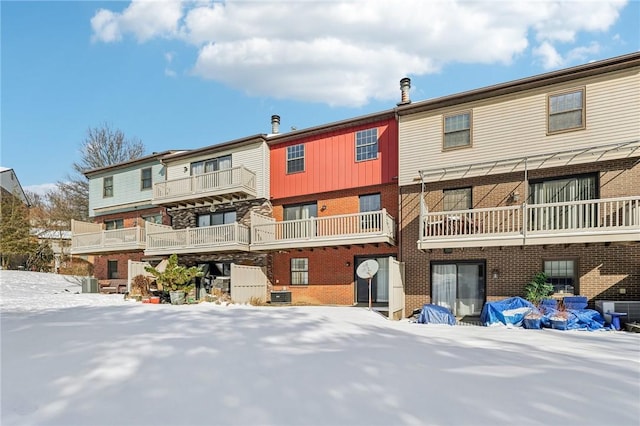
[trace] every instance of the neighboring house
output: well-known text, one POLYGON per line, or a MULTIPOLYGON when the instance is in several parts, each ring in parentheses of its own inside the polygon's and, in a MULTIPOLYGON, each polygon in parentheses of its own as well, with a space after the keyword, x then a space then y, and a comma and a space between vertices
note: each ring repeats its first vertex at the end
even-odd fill
POLYGON ((146 244, 145 227, 149 224, 170 224, 170 219, 163 206, 153 204, 153 185, 165 179, 166 168, 162 163, 162 158, 175 151, 165 151, 118 164, 88 171, 85 174, 89 180, 89 215, 94 219, 93 223, 73 221, 71 255, 94 255, 94 275, 100 280, 101 286, 122 291, 126 288, 128 272, 128 261, 157 260, 144 255, 146 244))
POLYGON ((592 304, 597 299, 640 301, 640 53, 623 56, 454 95, 399 106, 399 169, 401 233, 400 257, 406 264, 406 306, 408 313, 429 302, 448 307, 458 316, 480 314, 484 302, 523 294, 525 285, 538 272, 546 272, 558 296, 586 295, 592 304))
POLYGON ((271 217, 271 206, 269 202, 269 153, 264 134, 245 138, 189 151, 165 156, 162 161, 166 168, 166 179, 154 183, 152 203, 166 210, 171 219, 172 226, 147 225, 145 255, 167 257, 174 252, 178 255, 180 263, 191 266, 201 266, 205 274, 204 279, 198 281, 198 286, 207 287, 215 282, 228 291, 231 277, 231 264, 261 267, 266 271, 268 267, 268 255, 250 252, 250 228, 253 214, 259 213, 263 216, 271 217))
POLYGON ((50 230, 39 228, 32 228, 31 233, 38 238, 38 243, 48 243, 54 254, 54 262, 52 270, 57 273, 63 261, 69 256, 70 252, 72 237, 71 231, 63 230, 50 230))
POLYGON ((292 302, 350 305, 369 302, 368 281, 357 277, 355 271, 359 264, 367 259, 376 259, 381 268, 372 280, 372 302, 378 306, 385 306, 389 301, 389 257, 397 258, 396 235, 396 221, 398 209, 397 159, 397 129, 394 110, 379 113, 283 134, 277 132, 280 117, 272 116, 273 134, 269 135, 271 184, 270 193, 274 219, 252 224, 251 251, 258 250, 271 253, 273 262, 272 283, 275 290, 290 290, 292 302))
POLYGON ((3 196, 10 194, 18 197, 28 206, 30 206, 30 202, 27 197, 21 185, 15 172, 12 168, 8 168, 0 166, 0 185, 1 191, 3 196))

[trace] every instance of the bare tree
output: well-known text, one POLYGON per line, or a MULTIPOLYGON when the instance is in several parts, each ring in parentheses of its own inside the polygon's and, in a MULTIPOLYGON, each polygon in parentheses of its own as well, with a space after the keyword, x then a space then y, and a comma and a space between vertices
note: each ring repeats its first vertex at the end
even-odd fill
POLYGON ((104 123, 99 127, 89 128, 80 148, 80 160, 72 164, 72 173, 68 175, 66 181, 59 181, 56 185, 56 190, 51 191, 47 194, 52 210, 56 217, 52 220, 64 221, 70 224, 71 219, 88 220, 89 210, 88 204, 89 190, 88 179, 83 175, 87 171, 120 163, 142 157, 145 151, 145 145, 137 138, 127 138, 121 130, 112 128, 108 123, 104 123))

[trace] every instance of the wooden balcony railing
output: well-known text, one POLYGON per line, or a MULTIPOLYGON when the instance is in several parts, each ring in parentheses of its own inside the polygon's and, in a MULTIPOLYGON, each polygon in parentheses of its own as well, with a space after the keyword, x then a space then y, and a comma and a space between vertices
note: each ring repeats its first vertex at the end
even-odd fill
POLYGON ((137 227, 108 230, 104 230, 95 232, 79 233, 72 232, 72 241, 71 254, 94 254, 123 251, 141 250, 145 248, 146 236, 144 227, 136 226, 137 227))
POLYGON ((343 245, 371 243, 382 243, 395 244, 395 221, 384 209, 380 211, 350 214, 276 222, 268 218, 261 221, 252 220, 252 238, 251 247, 257 249, 276 249, 300 247, 315 247, 335 245, 343 245))
POLYGON ((186 200, 218 196, 223 196, 229 194, 241 193, 248 196, 256 196, 256 174, 243 166, 242 166, 181 178, 168 180, 154 184, 153 195, 153 202, 156 204, 161 204, 186 200))
POLYGON ((518 206, 487 208, 441 212, 428 212, 424 207, 421 220, 421 234, 418 244, 421 249, 453 247, 466 247, 492 245, 515 245, 610 241, 632 241, 640 239, 640 196, 556 203, 536 204, 525 204, 518 206))
POLYGON ((181 253, 193 253, 214 252, 235 250, 248 251, 249 247, 249 238, 250 232, 247 226, 236 222, 231 224, 182 229, 175 230, 167 226, 157 226, 149 227, 147 234, 147 246, 144 254, 151 255, 181 253))

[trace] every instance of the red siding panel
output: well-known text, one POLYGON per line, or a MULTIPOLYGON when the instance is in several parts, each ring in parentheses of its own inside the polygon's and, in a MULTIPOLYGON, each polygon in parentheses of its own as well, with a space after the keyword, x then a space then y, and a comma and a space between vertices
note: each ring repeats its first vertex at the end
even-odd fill
POLYGON ((271 198, 277 199, 316 193, 326 192, 394 182, 398 172, 398 161, 397 126, 394 118, 374 123, 356 126, 346 129, 333 130, 322 135, 316 135, 271 146, 270 164, 271 176, 271 198), (355 162, 355 135, 357 131, 369 129, 374 127, 378 128, 378 159, 355 162), (286 147, 298 144, 305 144, 305 172, 286 174, 286 147))

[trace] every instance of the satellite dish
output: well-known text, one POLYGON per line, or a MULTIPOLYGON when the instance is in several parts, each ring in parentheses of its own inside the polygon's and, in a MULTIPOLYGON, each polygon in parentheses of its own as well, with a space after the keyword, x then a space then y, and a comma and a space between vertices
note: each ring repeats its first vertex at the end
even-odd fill
POLYGON ((378 262, 374 259, 368 259, 361 263, 356 269, 356 273, 360 278, 365 279, 370 279, 378 272, 379 266, 378 262))

